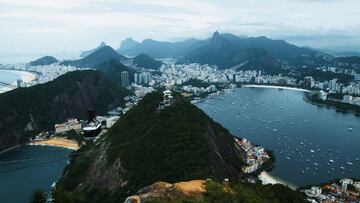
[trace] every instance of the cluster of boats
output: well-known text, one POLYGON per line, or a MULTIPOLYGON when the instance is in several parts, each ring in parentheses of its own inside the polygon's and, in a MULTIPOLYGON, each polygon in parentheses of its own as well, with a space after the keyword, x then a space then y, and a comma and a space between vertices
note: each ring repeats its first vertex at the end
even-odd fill
MULTIPOLYGON (((300 125, 305 127, 311 125, 310 119, 302 119, 299 123, 298 116, 295 117, 288 109, 280 105, 275 108, 271 101, 252 101, 246 98, 237 98, 232 100, 219 95, 216 99, 212 99, 204 102, 206 106, 206 111, 211 117, 221 119, 221 123, 232 123, 229 125, 234 126, 234 120, 242 124, 236 130, 235 134, 245 137, 253 141, 252 134, 261 132, 264 136, 272 136, 271 143, 266 143, 270 149, 274 149, 276 157, 292 164, 297 164, 299 169, 298 173, 309 174, 315 176, 321 173, 350 174, 354 172, 360 162, 358 157, 351 156, 345 157, 346 150, 342 151, 333 147, 326 147, 318 142, 320 140, 313 139, 305 135, 295 137, 288 135, 288 129, 296 127, 293 126, 300 125), (255 106, 263 108, 260 115, 258 109, 253 112, 248 109, 254 109, 255 106), (257 121, 256 125, 249 127, 252 121, 257 121), (218 114, 225 115, 220 117, 218 114), (270 108, 265 108, 266 105, 270 108), (312 142, 320 144, 313 144, 312 142)), ((343 130, 353 131, 351 127, 343 130)))

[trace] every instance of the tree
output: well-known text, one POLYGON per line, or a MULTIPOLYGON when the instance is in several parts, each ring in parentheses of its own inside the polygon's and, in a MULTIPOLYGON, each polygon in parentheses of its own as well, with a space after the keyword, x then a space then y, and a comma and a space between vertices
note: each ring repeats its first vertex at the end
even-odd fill
POLYGON ((41 189, 38 189, 34 191, 31 199, 30 203, 46 203, 45 191, 41 189))

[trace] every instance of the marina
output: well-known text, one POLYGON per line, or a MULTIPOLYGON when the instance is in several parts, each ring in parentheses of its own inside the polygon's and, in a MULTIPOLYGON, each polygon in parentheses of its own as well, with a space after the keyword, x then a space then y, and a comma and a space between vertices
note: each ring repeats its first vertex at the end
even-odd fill
POLYGON ((303 100, 303 92, 284 89, 281 92, 274 88, 240 88, 229 94, 224 93, 214 98, 210 98, 196 104, 216 121, 220 123, 230 130, 232 134, 240 137, 244 137, 259 145, 274 151, 276 158, 276 165, 270 175, 274 176, 298 186, 303 185, 325 182, 331 179, 346 177, 360 178, 360 152, 358 149, 360 142, 360 119, 351 113, 340 113, 334 110, 315 106, 308 103, 303 100))

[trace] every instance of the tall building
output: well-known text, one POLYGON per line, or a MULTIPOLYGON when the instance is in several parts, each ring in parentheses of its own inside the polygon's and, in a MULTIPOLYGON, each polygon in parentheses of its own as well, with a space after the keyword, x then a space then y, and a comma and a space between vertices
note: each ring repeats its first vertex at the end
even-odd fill
POLYGON ((337 79, 335 78, 336 79, 332 79, 329 84, 329 90, 334 91, 338 90, 337 89, 338 84, 337 83, 337 79))
POLYGON ((148 84, 149 83, 151 79, 151 75, 150 72, 143 72, 142 74, 143 82, 144 84, 148 84))
POLYGON ((139 84, 138 77, 138 73, 134 73, 134 80, 135 84, 139 84))
POLYGON ((121 74, 121 85, 125 87, 129 86, 129 73, 126 71, 122 71, 121 74))
POLYGON ((315 82, 313 78, 314 77, 308 76, 304 78, 304 85, 307 87, 313 87, 314 86, 314 82, 315 82))

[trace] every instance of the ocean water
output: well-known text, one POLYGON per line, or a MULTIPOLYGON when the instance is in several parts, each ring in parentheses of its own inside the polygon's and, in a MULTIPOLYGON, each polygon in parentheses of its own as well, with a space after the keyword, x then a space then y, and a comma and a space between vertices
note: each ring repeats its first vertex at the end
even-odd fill
POLYGON ((198 107, 205 111, 208 115, 228 129, 234 135, 247 138, 252 142, 274 151, 276 158, 276 165, 270 174, 297 186, 325 182, 332 179, 344 177, 360 178, 360 118, 351 113, 340 113, 333 109, 329 109, 310 104, 303 100, 303 92, 289 90, 285 90, 258 88, 240 88, 229 94, 224 94, 204 101, 197 104, 198 107), (348 130, 352 127, 352 131, 348 130))
MULTIPOLYGON (((15 73, 3 70, 0 70, 0 82, 4 82, 10 84, 16 83, 15 82, 19 79, 21 79, 21 76, 15 73)), ((2 87, 0 83, 0 88, 3 87, 3 85, 2 87)))
POLYGON ((39 189, 43 189, 46 191, 50 191, 51 186, 62 174, 63 170, 66 165, 68 160, 67 155, 70 155, 71 150, 57 147, 39 146, 24 146, 2 154, 0 154, 0 202, 9 203, 24 203, 29 201, 34 190, 39 189), (6 163, 7 161, 24 160, 16 163, 6 163), (35 160, 26 160, 30 158, 40 158, 35 160), (58 156, 56 157, 43 158, 47 156, 58 156))

